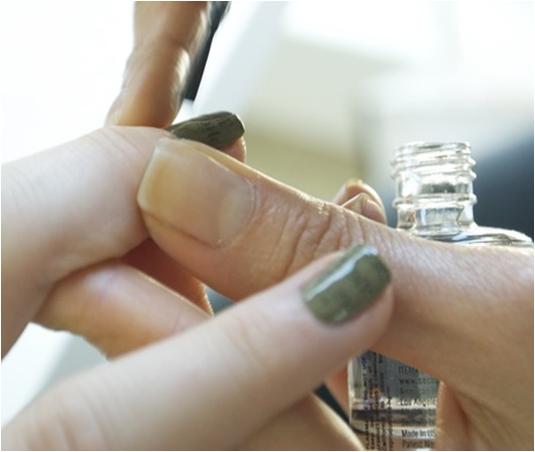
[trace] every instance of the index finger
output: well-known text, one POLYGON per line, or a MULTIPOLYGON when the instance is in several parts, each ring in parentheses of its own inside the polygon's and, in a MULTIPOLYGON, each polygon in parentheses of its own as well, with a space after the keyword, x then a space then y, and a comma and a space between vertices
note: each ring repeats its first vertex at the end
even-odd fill
POLYGON ((280 285, 255 296, 181 335, 156 344, 87 373, 57 388, 13 421, 4 433, 4 447, 43 449, 43 437, 48 438, 47 449, 182 449, 189 450, 234 449, 276 416, 311 391, 332 371, 344 365, 350 357, 369 348, 385 330, 392 308, 392 295, 382 269, 373 277, 369 271, 371 260, 380 267, 380 261, 368 254, 361 260, 361 249, 354 249, 336 257, 331 255, 316 262, 280 285), (321 312, 339 305, 343 299, 342 317, 326 319, 321 312), (369 292, 366 288, 378 277, 382 277, 381 292, 369 292), (310 287, 321 296, 312 300, 308 296, 310 287), (354 310, 353 297, 364 302, 354 310))
POLYGON ((136 2, 134 25, 134 47, 127 63, 120 94, 114 102, 108 114, 107 123, 122 125, 144 125, 164 128, 171 124, 180 106, 182 98, 181 94, 185 86, 192 61, 207 30, 208 24, 209 2, 136 2))

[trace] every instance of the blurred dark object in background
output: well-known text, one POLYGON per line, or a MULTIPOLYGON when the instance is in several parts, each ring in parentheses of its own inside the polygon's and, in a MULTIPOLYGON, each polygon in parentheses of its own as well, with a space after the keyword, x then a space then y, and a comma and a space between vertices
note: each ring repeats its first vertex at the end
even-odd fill
POLYGON ((476 163, 475 170, 478 176, 474 183, 474 190, 478 199, 474 212, 476 221, 481 225, 517 230, 533 238, 534 221, 534 175, 533 171, 534 159, 534 143, 532 137, 522 141, 503 152, 494 154, 476 163))

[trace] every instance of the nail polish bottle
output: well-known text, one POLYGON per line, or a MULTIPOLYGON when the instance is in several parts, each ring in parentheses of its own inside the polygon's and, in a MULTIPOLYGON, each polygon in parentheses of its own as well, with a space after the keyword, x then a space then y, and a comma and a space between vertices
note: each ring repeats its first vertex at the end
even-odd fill
MULTIPOLYGON (((475 163, 470 154, 470 145, 464 142, 452 143, 413 142, 397 148, 393 162, 393 176, 396 186, 394 205, 397 211, 397 229, 422 238, 449 243, 453 246, 468 246, 473 245, 527 247, 534 246, 530 238, 516 231, 477 226, 473 217, 473 206, 477 200, 472 190, 475 174, 472 170, 475 163)), ((367 450, 428 450, 433 448, 435 432, 436 404, 439 381, 415 368, 370 351, 350 361, 348 370, 350 422, 367 450)))

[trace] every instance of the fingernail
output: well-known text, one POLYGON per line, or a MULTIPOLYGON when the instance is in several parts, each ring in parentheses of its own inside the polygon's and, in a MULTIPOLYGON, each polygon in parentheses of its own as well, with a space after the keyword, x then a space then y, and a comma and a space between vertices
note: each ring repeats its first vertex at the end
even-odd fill
POLYGON ((314 315, 320 320, 327 323, 338 323, 350 319, 358 314, 374 301, 390 282, 390 272, 378 255, 374 248, 366 245, 356 245, 348 249, 336 262, 302 287, 301 291, 303 299, 314 315))
POLYGON ((336 194, 333 199, 333 203, 338 204, 336 205, 341 205, 346 202, 355 195, 353 192, 355 185, 356 179, 350 179, 345 182, 336 194))
POLYGON ((185 140, 161 139, 157 144, 156 149, 146 171, 138 193, 138 203, 143 211, 159 221, 184 233, 212 247, 221 246, 237 235, 247 222, 254 208, 254 193, 253 186, 235 170, 237 163, 227 156, 221 154, 214 156, 217 152, 200 144, 185 140))
POLYGON ((230 145, 242 136, 245 130, 242 122, 238 116, 232 113, 223 111, 200 116, 171 126, 167 129, 178 138, 187 139, 200 142, 218 149, 222 149, 230 145))
POLYGON ((383 211, 384 213, 384 206, 381 198, 375 189, 370 185, 361 180, 356 181, 361 188, 361 191, 365 191, 376 204, 378 204, 383 211))
POLYGON ((345 184, 346 191, 349 192, 356 189, 357 188, 363 183, 362 179, 350 178, 345 184))
POLYGON ((386 216, 382 207, 373 200, 370 196, 365 193, 360 193, 349 200, 343 204, 343 207, 356 213, 364 216, 374 221, 381 223, 386 223, 386 216))

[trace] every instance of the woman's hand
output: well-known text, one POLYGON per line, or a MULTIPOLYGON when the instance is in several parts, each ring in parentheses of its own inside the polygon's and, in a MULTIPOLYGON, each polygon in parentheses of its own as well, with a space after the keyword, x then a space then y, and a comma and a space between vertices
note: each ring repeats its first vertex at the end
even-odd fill
MULTIPOLYGON (((446 382, 439 405, 439 447, 525 447, 531 440, 530 360, 532 344, 524 339, 532 333, 532 264, 530 254, 508 249, 458 248, 415 239, 368 221, 346 209, 304 195, 266 177, 231 158, 198 143, 165 139, 159 143, 138 194, 148 227, 161 246, 194 273, 220 291, 238 298, 266 286, 294 272, 318 255, 356 243, 371 242, 381 250, 393 270, 397 306, 393 324, 374 349, 420 368, 446 382), (209 176, 203 179, 201 200, 194 199, 198 192, 186 175, 193 173, 209 176), (250 201, 254 204, 248 215, 233 215, 233 210, 250 201), (198 215, 193 206, 201 206, 205 215, 198 215), (499 435, 493 422, 500 422, 499 435), (238 192, 245 183, 245 194, 238 192)), ((45 324, 74 325, 87 329, 95 319, 96 343, 103 338, 102 349, 124 342, 110 337, 116 319, 117 331, 139 325, 147 343, 161 335, 161 325, 167 322, 169 333, 195 323, 200 311, 142 274, 110 258, 121 256, 147 237, 133 199, 153 142, 164 133, 153 129, 112 128, 32 158, 8 164, 3 173, 4 237, 3 260, 4 334, 9 333, 4 343, 14 338, 13 324, 20 327, 38 311, 45 324), (151 332, 152 319, 146 313, 156 313, 159 333, 151 332), (98 312, 114 313, 107 323, 98 312), (82 161, 85 171, 74 171, 82 161)), ((8 428, 6 438, 14 438, 28 427, 28 418, 39 425, 45 437, 54 426, 30 409, 8 428)), ((331 386, 341 401, 345 396, 334 377, 331 386)), ((63 391, 72 398, 71 390, 61 390, 43 404, 61 399, 63 391)), ((66 428, 69 432, 77 418, 72 412, 66 428)), ((355 354, 369 345, 355 342, 355 354)), ((70 404, 70 408, 85 410, 86 404, 70 404)), ((136 328, 132 328, 134 342, 141 339, 136 328)), ((384 326, 386 313, 378 323, 384 326)))
MULTIPOLYGON (((232 225, 232 215, 217 208, 222 190, 210 196, 214 207, 207 210, 211 215, 195 217, 201 224, 184 225, 181 220, 196 201, 155 194, 151 199, 147 190, 139 195, 152 234, 163 248, 198 276, 223 293, 237 299, 280 280, 316 257, 355 242, 368 241, 375 244, 393 267, 396 292, 396 309, 393 323, 375 349, 420 368, 443 380, 439 404, 439 431, 437 446, 445 448, 506 447, 532 447, 533 315, 533 265, 531 253, 508 249, 460 248, 417 240, 387 228, 375 225, 348 211, 303 195, 238 164, 222 157, 224 165, 234 169, 254 187, 253 212, 250 217, 235 217, 243 223, 232 225), (230 231, 231 236, 223 245, 212 242, 230 231), (213 224, 225 224, 227 229, 216 230, 213 224), (221 216, 230 223, 216 223, 221 216), (175 207, 165 207, 165 198, 175 207)), ((148 77, 135 77, 139 93, 151 92, 151 87, 158 86, 158 95, 125 96, 133 107, 122 110, 126 118, 150 112, 163 112, 164 120, 153 124, 153 117, 140 119, 139 123, 163 126, 174 113, 177 80, 181 80, 182 63, 172 67, 172 58, 150 58, 144 66, 148 77), (151 83, 161 71, 168 83, 151 83)), ((159 6, 154 3, 151 9, 136 11, 136 32, 142 40, 182 56, 184 49, 193 49, 196 45, 165 45, 164 35, 179 36, 183 29, 175 26, 172 20, 161 20, 159 6), (150 35, 147 30, 156 30, 157 39, 147 40, 142 36, 150 35)), ((339 374, 330 380, 330 386, 344 405, 346 398, 345 375, 339 374)), ((199 8, 188 21, 195 36, 202 31, 206 10, 199 8)), ((365 213, 366 202, 361 199, 348 204, 375 220, 382 220, 372 204, 365 213)), ((131 62, 139 61, 134 50, 131 62)), ((170 183, 168 194, 174 191, 170 183)))
MULTIPOLYGON (((107 125, 115 125, 167 127, 171 124, 181 106, 183 94, 189 75, 191 63, 196 58, 198 50, 205 39, 210 23, 210 11, 212 7, 211 2, 137 2, 134 8, 134 46, 126 65, 121 90, 109 111, 107 119, 107 125)), ((147 239, 129 252, 124 258, 124 262, 138 269, 185 296, 206 312, 211 313, 211 309, 202 284, 160 250, 151 240, 147 239)), ((231 145, 221 150, 244 162, 246 152, 244 139, 240 139, 231 145)))
MULTIPOLYGON (((253 182, 255 201, 254 215, 232 232, 236 235, 226 242, 208 245, 195 239, 195 232, 217 235, 229 229, 190 225, 194 237, 183 224, 176 225, 181 209, 170 224, 157 219, 160 206, 146 214, 151 232, 167 251, 198 276, 226 294, 241 298, 294 272, 315 257, 364 239, 376 244, 393 268, 397 304, 393 325, 374 349, 423 369, 445 381, 439 404, 439 448, 471 448, 532 447, 532 295, 533 273, 531 257, 514 250, 457 249, 413 239, 371 223, 348 211, 308 197, 238 164, 242 177, 253 182)), ((117 355, 196 324, 207 316, 180 295, 167 290, 124 262, 131 263, 185 293, 206 310, 200 284, 148 242, 145 229, 131 200, 154 142, 165 133, 151 129, 132 131, 114 128, 64 146, 20 167, 11 166, 8 185, 4 169, 2 230, 4 234, 3 261, 3 354, 29 319, 37 318, 47 325, 81 333, 110 355, 117 355), (17 223, 8 224, 6 211, 16 215, 17 223), (79 161, 88 164, 84 171, 77 171, 79 161), (77 202, 89 215, 78 215, 77 202), (53 181, 49 180, 50 170, 58 170, 53 181), (107 260, 128 253, 125 260, 107 260), (57 202, 47 205, 49 196, 57 197, 57 202), (8 257, 13 257, 14 266, 5 265, 8 257)), ((184 5, 191 17, 176 11, 161 16, 159 6, 136 9, 136 46, 127 67, 123 89, 109 116, 110 123, 168 126, 177 111, 185 72, 205 27, 206 4, 184 5)), ((5 443, 44 448, 64 434, 65 442, 49 447, 79 447, 101 438, 100 407, 106 421, 115 401, 129 400, 130 395, 143 402, 135 382, 117 388, 118 399, 106 390, 107 366, 65 383, 17 418, 6 430, 5 443), (50 406, 59 407, 51 417, 46 416, 50 406), (92 384, 103 375, 104 384, 92 384)), ((347 431, 317 399, 310 398, 289 408, 269 424, 242 434, 249 439, 241 447, 285 447, 276 441, 289 436, 285 426, 305 428, 297 423, 299 414, 318 414, 313 427, 294 437, 312 439, 322 424, 323 444, 346 449, 357 445, 347 431)), ((145 377, 162 384, 163 401, 180 402, 157 375, 141 373, 143 391, 147 387, 145 377)), ((330 379, 330 386, 342 403, 346 398, 344 376, 340 372, 330 379)), ((178 442, 166 431, 160 438, 148 436, 144 440, 162 441, 149 447, 177 447, 178 442)), ((120 360, 109 366, 112 375, 136 374, 137 370, 120 360)), ((144 410, 135 420, 161 422, 159 408, 144 410)), ((362 197, 347 203, 347 208, 367 209, 362 197)), ((367 205, 373 219, 381 220, 373 203, 367 205)), ((130 438, 122 436, 114 447, 125 447, 130 438)), ((217 209, 206 214, 208 224, 216 219, 217 209)), ((174 367, 164 374, 176 385, 174 367)), ((139 196, 149 212, 152 200, 139 196)), ((147 362, 142 368, 151 369, 153 358, 145 355, 147 362)), ((355 342, 356 353, 368 345, 355 342)), ((182 422, 170 408, 174 423, 182 422)), ((187 203, 177 207, 189 210, 187 203)))
MULTIPOLYGON (((2 198, 4 203, 2 230, 4 234, 2 259, 10 262, 9 268, 4 266, 3 283, 2 357, 7 352, 28 321, 34 319, 53 286, 76 271, 111 258, 121 258, 121 263, 131 266, 178 291, 205 311, 211 312, 203 287, 149 240, 134 202, 134 195, 155 142, 167 133, 156 129, 107 128, 30 158, 3 166, 2 198), (84 216, 75 208, 78 204, 84 209, 84 216)), ((139 125, 166 127, 171 123, 181 103, 181 92, 188 74, 189 64, 205 34, 210 5, 205 2, 155 2, 135 5, 135 45, 126 68, 122 89, 108 116, 108 124, 139 125)), ((69 325, 83 330, 85 334, 98 335, 110 313, 106 310, 103 319, 69 325)), ((243 159, 245 151, 243 140, 239 140, 223 151, 243 159)), ((140 326, 133 320, 144 313, 142 307, 137 314, 132 310, 124 322, 140 326)), ((117 354, 126 347, 119 339, 107 354, 117 354)), ((41 316, 60 328, 59 317, 45 314, 41 316)), ((155 331, 138 345, 160 336, 155 331)), ((127 337, 142 337, 132 330, 127 337)))
MULTIPOLYGON (((391 309, 391 292, 387 291, 355 320, 339 324, 325 324, 314 317, 302 299, 300 288, 334 260, 332 256, 308 268, 285 283, 248 300, 214 319, 179 335, 68 380, 48 392, 17 417, 3 432, 3 447, 10 449, 230 449, 238 447, 276 416, 282 414, 321 382, 325 375, 342 366, 353 354, 361 352, 375 341, 386 325, 391 309)), ((357 446, 349 430, 339 423, 338 430, 330 432, 338 447, 348 448, 357 446)))
MULTIPOLYGON (((442 448, 527 448, 532 444, 532 401, 533 267, 532 252, 509 248, 459 247, 421 240, 370 221, 344 208, 312 198, 273 180, 225 155, 199 143, 163 139, 159 142, 139 191, 138 200, 151 235, 160 246, 202 280, 229 297, 239 299, 284 279, 320 256, 355 243, 369 243, 376 246, 387 261, 393 273, 396 303, 392 325, 373 349, 418 368, 444 381, 439 400, 437 447, 442 448)), ((338 390, 339 400, 347 397, 338 390)))
MULTIPOLYGON (((139 219, 133 196, 153 142, 166 132, 150 129, 109 128, 35 156, 3 167, 4 214, 3 218, 4 246, 3 355, 30 319, 52 328, 71 331, 83 336, 109 356, 116 356, 191 327, 210 317, 202 311, 209 311, 201 283, 191 277, 147 239, 145 230, 139 219), (148 276, 152 276, 188 297, 172 292, 148 276)), ((194 52, 197 33, 191 31, 204 26, 205 5, 184 3, 136 5, 136 46, 128 64, 122 93, 110 111, 109 122, 168 125, 180 104, 180 91, 190 53, 194 52)), ((240 447, 271 447, 284 449, 289 447, 350 448, 356 445, 355 439, 335 415, 317 398, 309 395, 248 438, 240 447)), ((223 150, 242 161, 246 155, 243 139, 223 150)), ((41 425, 43 433, 63 427, 53 421, 41 425)), ((78 430, 72 424, 67 430, 78 430)))
MULTIPOLYGON (((392 307, 392 295, 384 279, 374 304, 372 297, 362 299, 362 292, 346 293, 349 301, 358 297, 364 302, 359 316, 342 324, 319 321, 303 299, 302 286, 317 278, 338 256, 328 256, 285 282, 248 300, 207 322, 205 312, 117 259, 144 240, 147 234, 135 205, 135 193, 154 140, 166 133, 153 129, 114 128, 99 131, 50 151, 5 166, 3 170, 3 297, 4 343, 9 344, 27 321, 35 317, 46 325, 54 324, 83 334, 106 351, 114 353, 138 348, 140 340, 149 341, 174 332, 172 337, 60 383, 27 408, 3 430, 3 448, 70 449, 194 449, 250 447, 257 444, 278 444, 272 432, 307 433, 305 439, 297 438, 302 446, 323 444, 345 449, 359 446, 349 429, 316 399, 301 400, 328 375, 343 366, 350 357, 369 348, 385 329, 392 307), (295 414, 300 412, 318 428, 296 422, 295 414), (177 334, 190 327, 187 333, 177 334)), ((358 260, 349 273, 338 271, 338 278, 352 283, 359 280, 358 260)))

